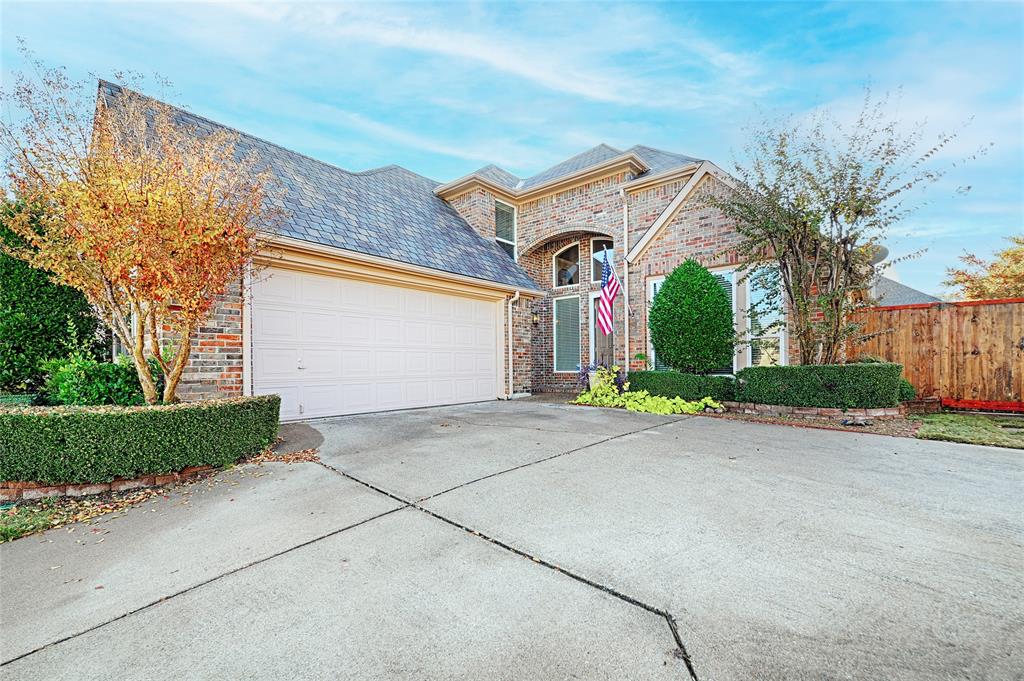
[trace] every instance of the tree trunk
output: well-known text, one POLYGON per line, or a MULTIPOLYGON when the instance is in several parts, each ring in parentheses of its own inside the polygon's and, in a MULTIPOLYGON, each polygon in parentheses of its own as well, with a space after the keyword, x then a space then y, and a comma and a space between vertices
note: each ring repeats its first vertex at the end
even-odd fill
POLYGON ((189 359, 191 350, 191 339, 194 329, 190 326, 186 326, 182 331, 178 339, 178 349, 175 354, 174 361, 169 373, 165 374, 165 381, 163 399, 164 403, 172 403, 178 401, 176 390, 189 359))
POLYGON ((146 404, 152 405, 157 403, 159 399, 157 392, 156 384, 152 376, 149 365, 143 353, 141 344, 134 344, 131 354, 140 382, 146 404))

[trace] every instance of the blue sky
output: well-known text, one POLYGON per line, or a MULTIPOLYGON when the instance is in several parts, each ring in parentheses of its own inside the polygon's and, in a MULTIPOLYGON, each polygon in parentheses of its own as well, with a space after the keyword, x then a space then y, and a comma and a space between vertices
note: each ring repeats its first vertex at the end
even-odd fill
POLYGON ((45 62, 67 66, 73 76, 110 76, 116 69, 158 73, 174 82, 176 101, 203 115, 354 171, 394 163, 444 182, 492 161, 525 176, 600 142, 623 148, 639 142, 709 159, 728 169, 741 154, 744 128, 763 115, 803 115, 827 105, 844 117, 856 109, 866 82, 879 92, 903 88, 893 111, 907 123, 926 121, 928 139, 972 121, 939 160, 948 164, 991 142, 995 146, 983 159, 959 166, 926 195, 928 205, 891 231, 887 244, 896 256, 926 248, 925 255, 897 266, 899 280, 938 295, 945 270, 966 248, 987 256, 1001 246, 1001 238, 1024 230, 1024 3, 825 3, 528 4, 100 3, 22 3, 5 0, 1 6, 3 78, 21 67, 14 39, 20 35, 45 62), (973 188, 965 197, 955 193, 962 184, 973 188))

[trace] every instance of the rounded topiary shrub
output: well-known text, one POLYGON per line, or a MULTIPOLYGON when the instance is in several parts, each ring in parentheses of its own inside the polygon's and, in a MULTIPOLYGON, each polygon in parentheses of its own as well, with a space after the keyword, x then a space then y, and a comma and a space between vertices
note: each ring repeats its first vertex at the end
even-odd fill
POLYGON ((664 281, 654 299, 649 316, 651 338, 657 359, 678 371, 703 374, 731 366, 736 341, 732 305, 729 297, 719 282, 709 271, 694 260, 688 260, 673 271, 664 281))

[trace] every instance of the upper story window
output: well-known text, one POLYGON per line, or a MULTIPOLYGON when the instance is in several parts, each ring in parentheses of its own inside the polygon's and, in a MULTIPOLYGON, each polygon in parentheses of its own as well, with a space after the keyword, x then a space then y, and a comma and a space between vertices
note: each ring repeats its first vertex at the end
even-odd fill
POLYGON ((609 264, 614 270, 615 262, 612 240, 596 239, 592 241, 591 282, 600 282, 602 279, 602 274, 605 249, 607 249, 607 255, 609 264))
POLYGON ((495 213, 496 241, 514 261, 516 258, 516 231, 515 208, 499 202, 495 202, 495 213))
POLYGON ((572 285, 579 284, 579 244, 573 244, 556 253, 553 257, 553 283, 555 287, 562 287, 572 285))

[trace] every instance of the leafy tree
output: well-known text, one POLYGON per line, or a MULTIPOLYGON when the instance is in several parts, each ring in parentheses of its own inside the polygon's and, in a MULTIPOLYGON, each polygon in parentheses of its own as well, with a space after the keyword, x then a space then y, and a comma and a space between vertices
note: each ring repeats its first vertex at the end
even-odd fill
MULTIPOLYGON (((38 390, 44 379, 42 363, 83 349, 98 354, 102 353, 102 343, 98 335, 99 322, 82 293, 75 289, 54 283, 50 275, 0 251, 0 390, 14 392, 38 390)), ((25 247, 24 242, 5 225, 14 213, 28 210, 22 205, 4 202, 0 209, 0 243, 15 248, 25 247)))
POLYGON ((966 267, 948 269, 945 285, 959 288, 964 299, 973 300, 1024 297, 1024 235, 1007 237, 1013 245, 996 253, 996 259, 987 263, 971 253, 966 254, 960 258, 966 267))
POLYGON ((47 69, 23 48, 23 54, 35 67, 30 75, 16 74, 13 90, 3 92, 3 100, 17 116, 0 123, 0 142, 6 151, 8 176, 18 199, 45 207, 39 229, 23 214, 15 215, 7 226, 27 243, 26 248, 7 248, 8 253, 53 274, 55 281, 80 290, 124 344, 137 371, 146 403, 160 399, 146 360, 157 361, 165 378, 162 401, 175 401, 177 385, 189 359, 193 334, 206 318, 215 299, 242 276, 253 255, 264 246, 260 235, 273 226, 277 212, 273 207, 271 176, 255 155, 240 150, 236 132, 200 130, 174 108, 129 89, 95 90, 94 86, 72 83, 61 69, 47 69), (162 356, 161 343, 170 348, 169 359, 162 356))
POLYGON ((678 371, 703 374, 731 365, 736 340, 735 336, 732 305, 724 289, 710 272, 694 260, 687 260, 666 278, 655 297, 649 314, 651 338, 656 357, 678 371))
POLYGON ((789 311, 789 335, 796 343, 802 364, 832 364, 840 360, 848 341, 857 337, 862 326, 852 320, 852 312, 873 302, 868 291, 877 273, 872 261, 889 227, 905 218, 913 209, 914 193, 942 179, 948 170, 934 167, 934 156, 957 136, 942 134, 934 144, 922 146, 923 128, 919 125, 908 130, 886 113, 887 100, 874 101, 868 91, 859 114, 851 124, 843 123, 827 109, 803 122, 767 123, 755 131, 746 149, 747 162, 739 164, 728 192, 708 192, 706 200, 734 220, 742 240, 736 251, 750 263, 746 276, 758 277, 760 289, 771 292, 760 305, 789 311))

